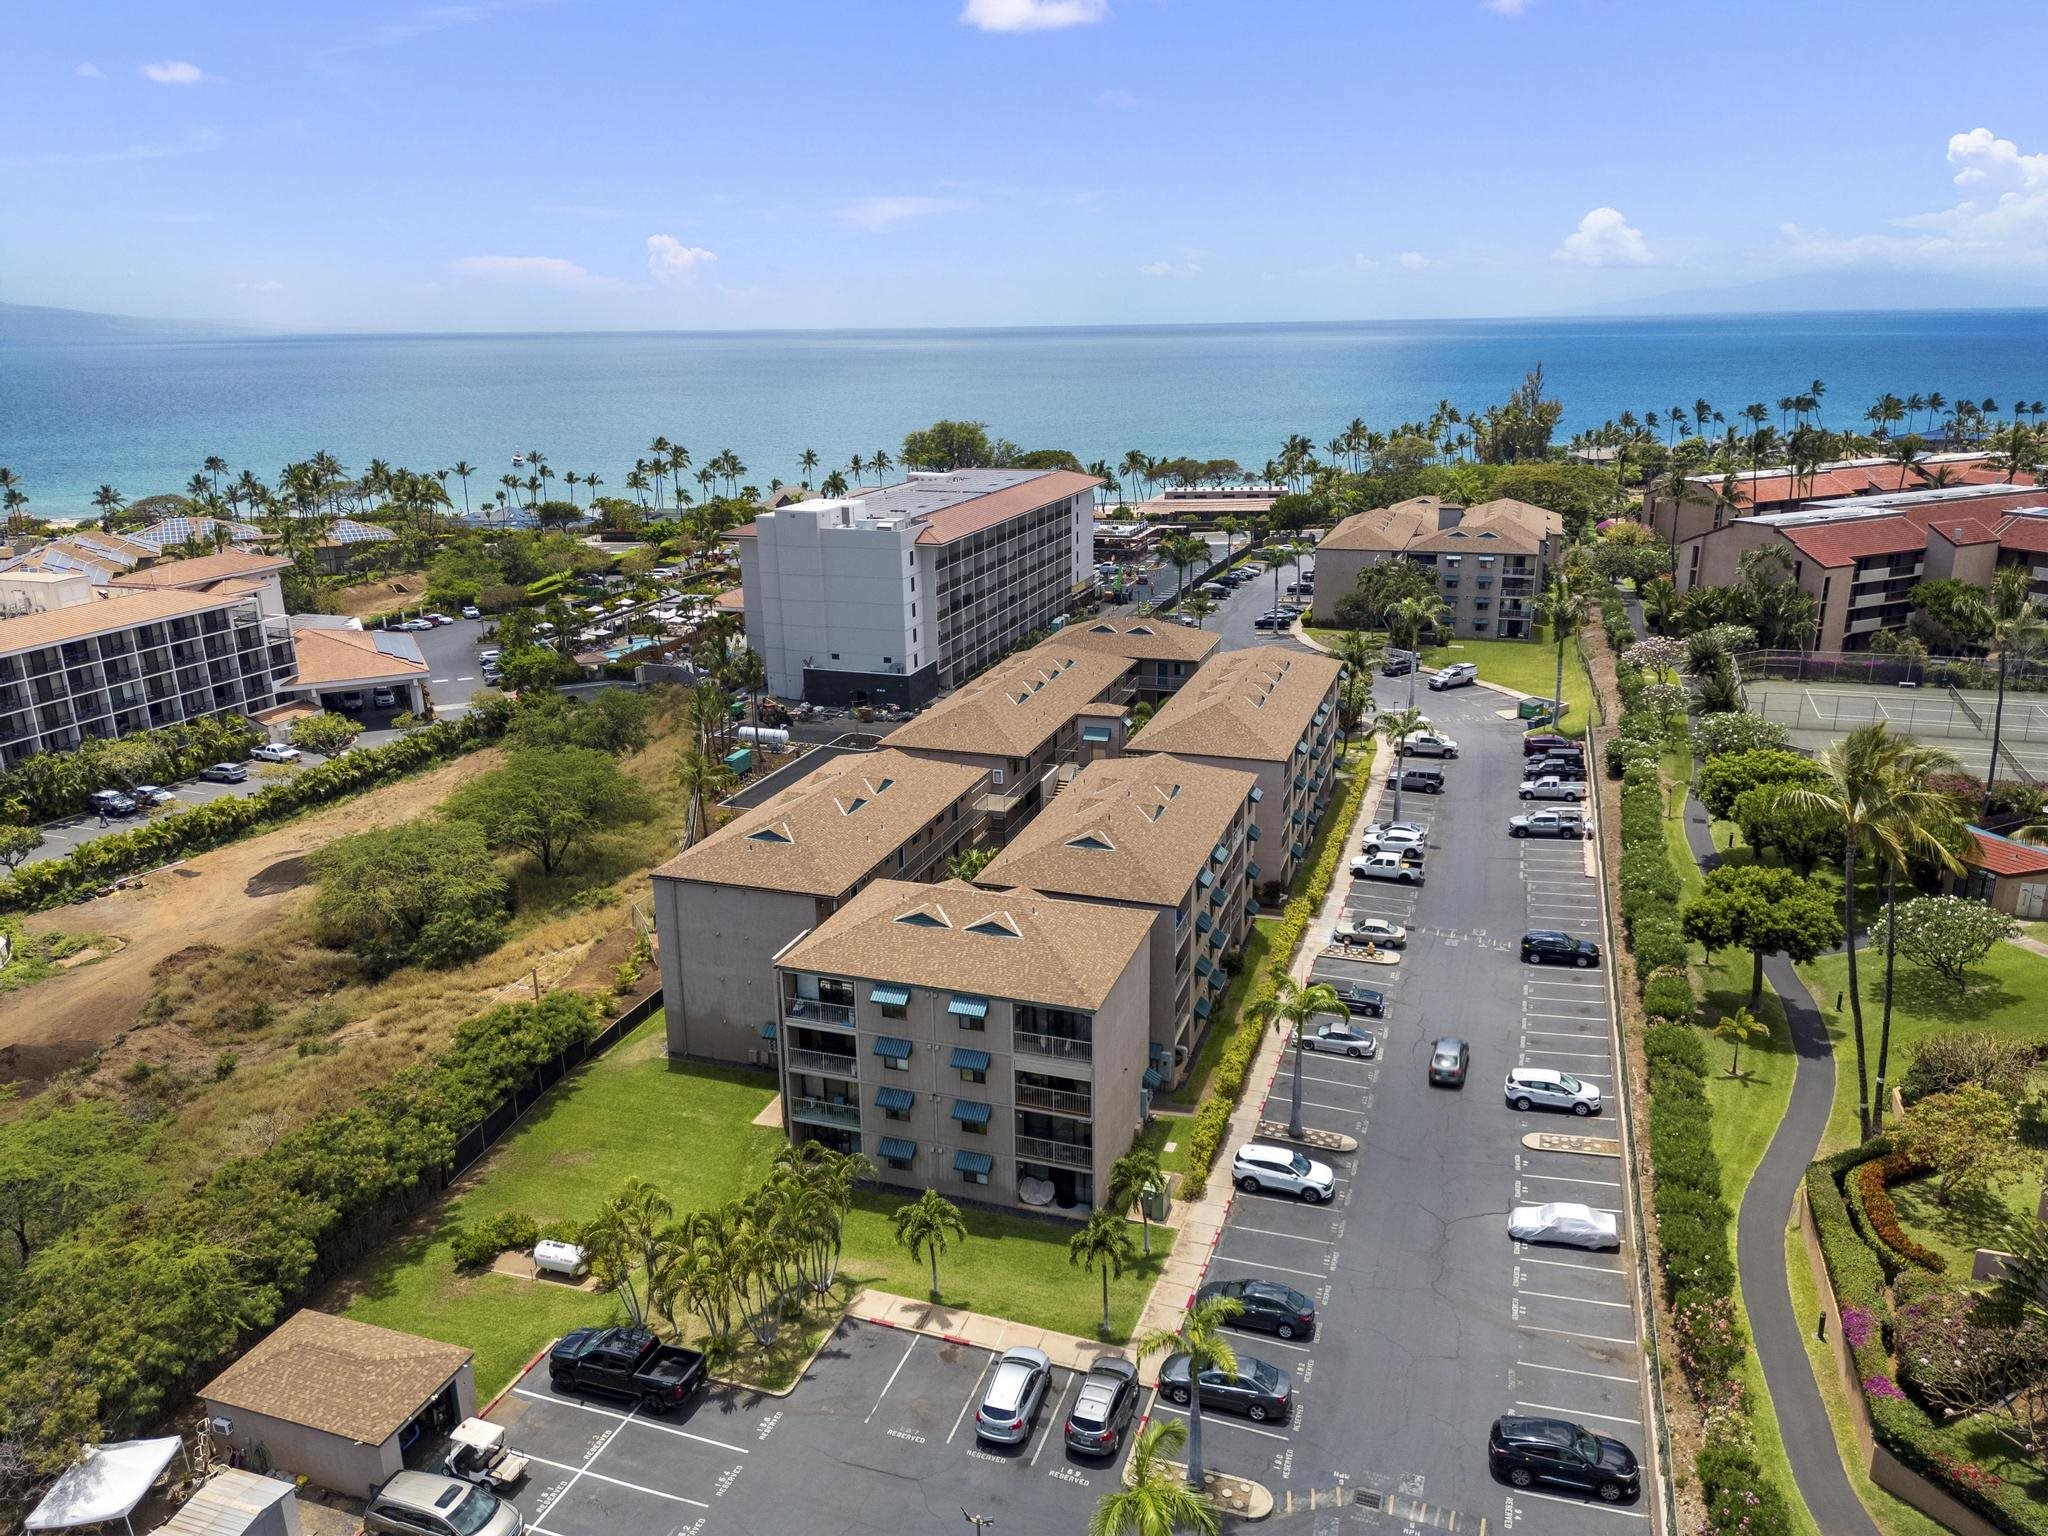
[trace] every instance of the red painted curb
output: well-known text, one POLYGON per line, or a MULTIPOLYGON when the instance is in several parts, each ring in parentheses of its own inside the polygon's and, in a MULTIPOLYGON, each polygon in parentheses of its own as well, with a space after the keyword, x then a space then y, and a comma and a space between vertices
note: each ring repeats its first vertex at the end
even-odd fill
POLYGON ((502 1398, 510 1393, 553 1347, 555 1340, 544 1346, 523 1366, 516 1376, 478 1411, 478 1417, 485 1416, 502 1398))
POLYGON ((963 1336, 947 1334, 942 1334, 941 1337, 943 1341, 953 1345, 972 1347, 971 1341, 963 1336))
POLYGON ((884 1318, 856 1318, 855 1320, 887 1328, 894 1329, 899 1326, 884 1318))

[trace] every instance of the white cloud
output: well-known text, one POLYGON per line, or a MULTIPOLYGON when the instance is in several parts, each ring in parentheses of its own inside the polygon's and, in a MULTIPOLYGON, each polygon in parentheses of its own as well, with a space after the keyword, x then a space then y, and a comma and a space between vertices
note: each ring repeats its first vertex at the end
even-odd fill
POLYGON ((2016 181, 2028 187, 2048 184, 2048 154, 2022 155, 2014 141, 1996 137, 1990 129, 1979 127, 1968 132, 1953 135, 1948 143, 1947 160, 1958 168, 1953 179, 1957 185, 1967 185, 1988 180, 2016 181))
POLYGON ((88 61, 77 65, 74 72, 77 77, 88 79, 100 79, 104 78, 101 70, 94 64, 88 61))
POLYGON ((1139 265, 1137 271, 1142 275, 1150 277, 1163 277, 1198 274, 1204 269, 1198 264, 1191 261, 1176 262, 1162 261, 1155 261, 1139 265))
POLYGON ((967 0, 959 17, 960 22, 988 32, 1022 32, 1059 29, 1096 23, 1108 15, 1108 0, 967 0))
POLYGON ((1120 109, 1134 108, 1138 104, 1136 96, 1126 89, 1113 87, 1102 91, 1096 96, 1096 103, 1102 106, 1120 109))
POLYGON ((656 280, 665 283, 675 283, 689 280, 700 264, 715 262, 716 254, 705 248, 684 245, 673 236, 657 234, 647 237, 648 270, 656 280))
POLYGON ((926 196, 881 196, 857 199, 842 210, 843 218, 857 226, 871 232, 879 231, 903 220, 951 211, 963 206, 957 201, 926 196))
POLYGON ((1999 139, 1986 128, 1951 136, 1945 157, 1956 169, 1955 182, 1996 196, 1966 198, 1950 207, 1889 219, 1890 229, 1839 236, 1789 223, 1780 226, 1781 253, 1795 264, 1811 267, 1870 267, 1905 270, 1968 271, 2004 275, 2015 269, 2048 269, 2048 154, 2024 154, 2013 141, 1999 139))
POLYGON ((1363 271, 1369 271, 1377 268, 1379 262, 1361 252, 1354 254, 1353 265, 1356 270, 1363 271))
POLYGON ((1433 264, 1430 257, 1421 252, 1412 250, 1402 253, 1398 258, 1398 263, 1404 269, 1410 272, 1420 272, 1433 264))
POLYGON ((168 60, 143 64, 139 72, 148 80, 162 85, 187 86, 215 81, 216 77, 209 75, 189 61, 168 60))
POLYGON ((1509 17, 1520 17, 1525 11, 1529 0, 1484 0, 1484 5, 1487 10, 1499 15, 1509 17))
POLYGON ((1629 225, 1624 215, 1612 207, 1600 206, 1584 215, 1575 230, 1552 255, 1554 260, 1594 267, 1650 264, 1654 257, 1640 230, 1629 225))
POLYGON ((585 289, 617 287, 616 280, 594 274, 576 263, 563 258, 544 256, 483 255, 460 258, 451 264, 451 270, 460 275, 564 289, 585 289))

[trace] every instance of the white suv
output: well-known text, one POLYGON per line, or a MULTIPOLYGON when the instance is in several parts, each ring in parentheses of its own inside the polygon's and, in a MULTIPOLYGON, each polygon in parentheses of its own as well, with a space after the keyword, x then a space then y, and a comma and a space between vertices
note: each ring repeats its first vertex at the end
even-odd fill
POLYGON ((1449 760, 1459 757, 1459 744, 1453 739, 1436 732, 1422 732, 1407 739, 1406 752, 1409 757, 1431 757, 1449 760))
POLYGON ((1246 1144, 1237 1151, 1233 1165, 1233 1179, 1239 1189, 1248 1193, 1271 1191, 1296 1195, 1311 1204, 1328 1200, 1334 1192, 1334 1173, 1328 1165, 1313 1160, 1293 1148, 1255 1142, 1246 1144))
POLYGON ((1350 865, 1350 872, 1354 879, 1378 879, 1419 886, 1425 881, 1423 871, 1418 863, 1411 863, 1410 859, 1420 855, 1420 848, 1410 848, 1398 852, 1388 850, 1355 858, 1350 865))
POLYGON ((1407 824, 1395 824, 1387 827, 1368 827, 1361 850, 1368 855, 1384 852, 1399 852, 1409 849, 1426 848, 1427 834, 1423 829, 1407 824))
POLYGON ((1503 1094, 1507 1104, 1518 1111, 1526 1111, 1536 1107, 1563 1109, 1581 1117, 1597 1114, 1603 1105, 1600 1090, 1563 1073, 1551 1069, 1516 1067, 1507 1073, 1503 1094))

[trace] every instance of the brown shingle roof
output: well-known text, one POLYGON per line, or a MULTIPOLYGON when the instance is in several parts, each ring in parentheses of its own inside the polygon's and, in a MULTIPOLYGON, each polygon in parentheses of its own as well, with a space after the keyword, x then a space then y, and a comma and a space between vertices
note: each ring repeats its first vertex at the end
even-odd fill
POLYGON ((129 572, 113 579, 110 585, 154 589, 191 588, 228 578, 257 576, 287 570, 292 562, 286 558, 231 549, 189 559, 166 560, 144 569, 129 572))
POLYGON ((975 788, 984 775, 980 769, 886 749, 838 757, 751 810, 744 811, 709 837, 654 870, 656 877, 805 893, 836 898, 877 869, 926 824, 975 788))
POLYGON ((1268 645, 1224 653, 1203 666, 1160 710, 1128 747, 1134 753, 1168 752, 1196 758, 1220 757, 1261 761, 1283 761, 1312 730, 1313 718, 1343 668, 1336 659, 1268 645))
POLYGON ((1257 783, 1256 775, 1160 754, 1095 761, 1018 833, 978 878, 983 885, 1016 886, 1070 895, 1177 905, 1221 842, 1257 783))
POLYGON ((99 634, 105 631, 230 607, 250 600, 242 594, 165 591, 112 594, 73 606, 0 620, 0 655, 12 654, 99 634))
POLYGON ((199 1395, 207 1402, 263 1415, 374 1446, 390 1438, 474 1357, 471 1350, 303 1308, 208 1384, 199 1395))
POLYGON ((886 737, 887 746, 907 749, 1009 757, 1027 757, 1073 719, 1083 705, 1095 702, 1132 667, 1128 658, 1073 647, 1059 636, 1004 660, 886 737))
POLYGON ((1179 660, 1199 663, 1215 652, 1222 642, 1219 634, 1157 618, 1105 618, 1071 623, 1060 632, 1060 638, 1068 646, 1141 660, 1179 660))
POLYGON ((935 885, 884 880, 873 883, 785 953, 777 964, 784 968, 959 991, 1087 1011, 1098 1009, 1148 939, 1153 919, 1149 913, 1051 897, 1025 889, 989 891, 951 879, 935 885), (898 921, 908 914, 918 914, 918 921, 898 921))
POLYGON ((1358 513, 1344 519, 1317 544, 1318 550, 1373 552, 1404 549, 1415 540, 1436 531, 1442 503, 1438 497, 1425 495, 1358 513))
POLYGON ((409 636, 387 635, 386 644, 402 642, 411 648, 411 656, 380 649, 377 636, 368 632, 348 629, 308 628, 294 631, 292 638, 297 664, 296 684, 303 686, 323 686, 392 680, 406 681, 426 676, 429 670, 409 636))

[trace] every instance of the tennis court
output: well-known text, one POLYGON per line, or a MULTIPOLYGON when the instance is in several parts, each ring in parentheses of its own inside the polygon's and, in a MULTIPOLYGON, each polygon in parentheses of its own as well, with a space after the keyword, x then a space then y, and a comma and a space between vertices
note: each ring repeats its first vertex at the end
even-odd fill
MULTIPOLYGON (((1996 695, 1992 690, 1961 689, 1924 682, 1916 686, 1755 678, 1744 685, 1750 711, 1789 729, 1794 747, 1817 753, 1856 728, 1881 720, 1896 732, 1949 751, 1971 772, 1982 777, 1989 764, 1996 695)), ((2048 781, 2048 699, 2008 689, 2002 722, 2000 778, 2013 777, 2016 765, 2028 776, 2048 781)))

